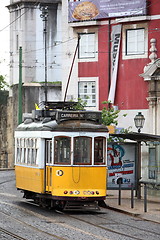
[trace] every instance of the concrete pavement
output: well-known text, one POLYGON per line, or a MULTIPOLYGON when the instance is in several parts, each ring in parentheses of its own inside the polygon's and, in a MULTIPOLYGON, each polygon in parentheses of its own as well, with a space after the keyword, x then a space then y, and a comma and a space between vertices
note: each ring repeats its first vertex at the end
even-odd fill
POLYGON ((135 196, 134 199, 133 204, 131 205, 131 191, 127 190, 122 190, 121 193, 121 205, 119 205, 119 192, 116 190, 108 190, 107 195, 105 202, 108 208, 134 216, 138 217, 142 219, 155 222, 160 224, 160 197, 147 196, 147 205, 144 205, 144 200, 142 196, 142 199, 137 199, 135 196), (131 206, 134 207, 132 209, 131 206), (144 211, 147 210, 147 212, 144 211))

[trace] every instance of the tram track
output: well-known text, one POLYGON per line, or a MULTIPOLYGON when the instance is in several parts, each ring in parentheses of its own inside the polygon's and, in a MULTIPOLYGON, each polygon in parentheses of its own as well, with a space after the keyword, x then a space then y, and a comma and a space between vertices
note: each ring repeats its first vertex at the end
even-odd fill
MULTIPOLYGON (((15 239, 22 240, 27 240, 27 239, 22 237, 7 230, 1 227, 0 228, 0 233, 2 233, 15 239)), ((8 238, 8 237, 7 236, 7 238, 8 238)))
MULTIPOLYGON (((112 230, 112 229, 107 227, 101 226, 100 226, 97 224, 92 223, 86 220, 82 219, 78 217, 76 217, 72 215, 59 211, 57 211, 58 213, 67 215, 68 216, 84 223, 85 222, 87 224, 89 224, 95 227, 105 230, 109 232, 113 232, 112 233, 120 235, 125 237, 129 237, 130 239, 143 240, 145 239, 143 238, 137 237, 129 235, 130 234, 122 233, 119 231, 112 230)), ((133 229, 143 231, 154 234, 155 236, 155 232, 146 230, 132 226, 132 228, 129 224, 125 224, 121 223, 121 225, 127 226, 133 229)), ((112 224, 119 224, 119 222, 113 221, 112 224)), ((103 217, 95 216, 98 218, 102 218, 103 217)), ((160 236, 160 234, 156 233, 156 235, 160 236)), ((108 219, 104 218, 102 219, 106 219, 106 220, 108 219)), ((92 215, 91 211, 90 214, 92 215)))
POLYGON ((13 178, 11 179, 9 179, 2 182, 0 182, 0 185, 2 185, 6 183, 14 181, 13 178))
MULTIPOLYGON (((89 232, 87 232, 79 228, 75 227, 72 226, 63 222, 58 222, 52 218, 51 217, 47 217, 39 213, 34 212, 30 210, 17 206, 15 205, 17 204, 10 204, 9 202, 9 205, 14 205, 14 207, 17 207, 26 212, 38 217, 40 220, 40 217, 44 221, 52 223, 58 226, 58 225, 62 227, 67 228, 70 230, 73 230, 86 235, 86 240, 88 235, 89 236, 94 237, 94 239, 101 240, 110 240, 112 239, 102 237, 95 234, 93 234, 89 232)), ((5 215, 13 220, 25 225, 25 226, 29 227, 33 230, 37 230, 35 231, 48 235, 46 236, 54 237, 54 239, 65 240, 69 239, 68 238, 64 238, 54 234, 49 233, 27 223, 6 213, 5 213, 0 210, 0 213, 5 215)), ((35 204, 28 203, 30 204, 35 206, 35 204)), ((60 213, 60 211, 55 211, 58 213, 60 213)))
MULTIPOLYGON (((0 213, 13 220, 24 225, 26 226, 24 227, 28 227, 31 228, 31 229, 36 231, 40 233, 42 233, 48 236, 53 237, 54 237, 54 239, 62 240, 66 240, 67 239, 58 236, 54 234, 49 233, 38 228, 19 219, 9 215, 10 214, 5 213, 1 211, 0 212, 0 213)), ((25 240, 29 240, 27 239, 26 239, 10 232, 0 227, 0 231, 4 232, 9 235, 16 238, 16 239, 25 240)))
MULTIPOLYGON (((143 231, 143 229, 139 227, 135 226, 137 227, 132 226, 133 229, 143 231)), ((154 234, 156 233, 150 230, 145 229, 145 233, 146 232, 154 234)), ((138 219, 135 221, 139 220, 140 221, 145 221, 143 220, 138 216, 134 216, 134 218, 138 219)), ((122 223, 120 224, 128 227, 130 227, 130 225, 126 223, 122 223)), ((97 216, 102 219, 107 220, 107 218, 101 216, 97 216)), ((114 225, 115 224, 119 224, 119 222, 117 221, 112 221, 114 225)), ((156 235, 160 236, 159 232, 158 234, 157 232, 156 235)), ((147 221, 149 220, 144 220, 147 221)), ((155 223, 158 224, 160 223, 155 223)))
MULTIPOLYGON (((96 224, 90 221, 93 221, 91 220, 86 220, 81 218, 83 217, 74 216, 71 214, 57 210, 53 211, 58 214, 62 214, 70 219, 73 219, 89 226, 92 226, 98 229, 106 231, 106 232, 115 234, 120 237, 124 237, 129 239, 144 240, 144 238, 142 238, 125 233, 118 230, 111 229, 112 225, 116 224, 119 225, 119 221, 114 221, 110 224, 106 223, 110 226, 109 227, 105 226, 101 226, 99 225, 103 223, 96 224)), ((74 230, 78 232, 80 232, 89 236, 89 235, 96 238, 93 239, 107 240, 111 240, 111 239, 99 236, 96 235, 89 232, 86 232, 80 228, 72 226, 67 222, 67 223, 60 221, 60 222, 56 220, 51 217, 45 216, 41 213, 37 213, 36 211, 27 209, 23 207, 8 203, 9 205, 13 205, 18 208, 26 212, 27 213, 31 214, 46 222, 52 223, 58 226, 66 228, 70 230, 74 230)), ((57 235, 50 233, 31 225, 19 219, 9 215, 8 214, 1 211, 0 212, 0 213, 4 214, 9 217, 35 230, 44 234, 46 234, 51 237, 55 237, 53 238, 56 239, 66 240, 66 238, 61 237, 57 235)), ((121 225, 129 227, 132 229, 136 232, 138 228, 138 230, 146 233, 147 232, 150 234, 156 234, 156 236, 160 236, 160 234, 150 231, 146 229, 145 230, 139 227, 128 225, 130 224, 125 223, 121 223, 121 225)), ((109 220, 103 216, 99 216, 97 213, 96 218, 105 220, 109 220)), ((30 203, 32 202, 25 202, 26 205, 26 203, 28 204, 36 207, 35 204, 30 203)), ((89 212, 90 215, 95 215, 95 213, 89 212)), ((93 219, 92 216, 91 219, 93 219)), ((141 234, 144 235, 144 234, 145 233, 141 234)))

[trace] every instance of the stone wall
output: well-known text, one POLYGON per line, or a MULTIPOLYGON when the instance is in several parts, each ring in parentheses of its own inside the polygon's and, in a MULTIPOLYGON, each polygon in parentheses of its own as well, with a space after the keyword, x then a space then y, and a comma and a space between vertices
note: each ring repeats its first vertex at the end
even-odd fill
MULTIPOLYGON (((0 151, 1 153, 0 160, 2 159, 3 164, 0 164, 0 168, 4 167, 13 168, 14 166, 15 152, 14 133, 16 128, 18 124, 18 84, 15 85, 13 85, 12 90, 12 97, 8 97, 6 103, 1 107, 0 118, 0 131, 4 133, 2 134, 4 135, 0 134, 0 151), (2 115, 3 111, 4 113, 2 117, 2 115)), ((42 101, 44 101, 44 84, 29 84, 25 85, 25 83, 22 87, 22 112, 25 113, 31 113, 34 108, 35 110, 35 103, 37 104, 42 101)), ((48 84, 48 101, 60 101, 61 99, 61 84, 48 84)))
POLYGON ((8 93, 9 92, 0 90, 0 168, 7 168, 8 166, 8 160, 7 143, 7 111, 7 103, 8 93))

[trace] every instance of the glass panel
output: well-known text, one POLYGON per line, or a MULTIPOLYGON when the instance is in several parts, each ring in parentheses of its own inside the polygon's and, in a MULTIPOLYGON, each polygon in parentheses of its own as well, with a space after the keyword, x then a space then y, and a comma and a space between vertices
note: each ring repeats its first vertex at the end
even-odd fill
POLYGON ((19 148, 17 148, 17 152, 16 161, 18 163, 20 163, 21 155, 21 149, 19 148))
POLYGON ((126 54, 127 55, 133 55, 142 54, 146 53, 144 51, 144 41, 145 43, 144 36, 144 29, 134 29, 130 30, 127 30, 126 34, 127 36, 126 54))
POLYGON ((47 141, 46 139, 46 163, 51 164, 52 162, 52 139, 48 139, 47 141))
POLYGON ((79 50, 79 58, 94 58, 95 56, 95 35, 94 33, 90 34, 92 33, 88 34, 80 34, 79 50))
POLYGON ((157 170, 156 163, 156 149, 154 148, 150 148, 149 151, 149 179, 156 179, 157 170))
POLYGON ((31 162, 31 150, 32 149, 28 148, 27 160, 27 164, 29 164, 30 166, 31 162))
POLYGON ((75 137, 74 140, 74 164, 91 164, 91 157, 92 143, 92 139, 88 137, 75 137))
POLYGON ((71 162, 71 139, 68 137, 55 137, 55 142, 54 140, 55 146, 55 163, 60 164, 70 164, 71 162))
POLYGON ((20 138, 18 139, 17 140, 17 149, 16 162, 19 163, 32 165, 36 165, 37 157, 37 153, 38 149, 37 144, 37 139, 33 138, 20 138))
POLYGON ((84 82, 79 82, 79 92, 78 97, 84 101, 87 102, 87 106, 96 106, 96 87, 95 82, 91 82, 91 81, 86 82, 82 81, 84 82), (94 101, 91 100, 94 99, 94 101))
POLYGON ((106 138, 102 137, 96 137, 94 140, 94 164, 105 164, 106 160, 106 138))

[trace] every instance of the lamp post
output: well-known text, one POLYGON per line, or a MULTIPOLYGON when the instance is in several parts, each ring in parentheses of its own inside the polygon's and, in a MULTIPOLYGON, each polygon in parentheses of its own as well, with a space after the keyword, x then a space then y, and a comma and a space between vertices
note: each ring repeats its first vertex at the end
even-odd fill
POLYGON ((47 29, 48 13, 48 6, 44 6, 46 7, 41 7, 40 9, 42 12, 43 13, 39 16, 43 19, 44 25, 43 34, 44 32, 44 48, 45 54, 44 52, 45 58, 44 57, 45 72, 45 104, 47 101, 47 29))
POLYGON ((139 134, 141 132, 141 128, 143 128, 145 119, 141 112, 138 112, 138 113, 135 117, 134 119, 135 125, 138 130, 139 134))
MULTIPOLYGON (((137 148, 138 152, 137 171, 137 198, 140 199, 141 199, 141 187, 140 183, 141 175, 141 141, 137 141, 138 145, 137 144, 138 148, 138 150, 137 148)), ((141 132, 141 128, 143 128, 145 119, 141 112, 138 112, 138 113, 135 117, 134 119, 135 125, 138 130, 138 134, 139 133, 141 132)))

